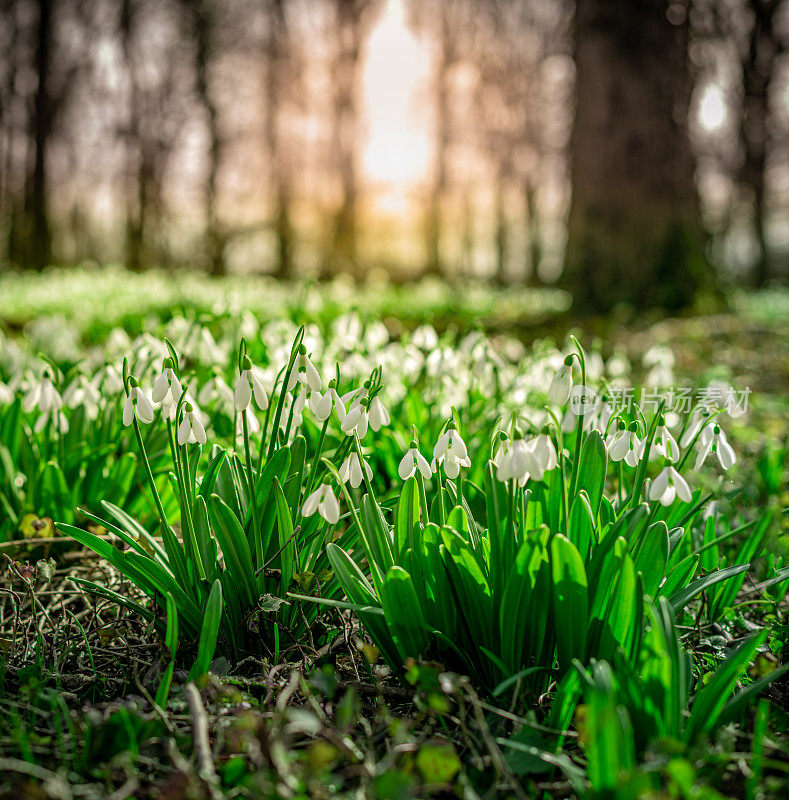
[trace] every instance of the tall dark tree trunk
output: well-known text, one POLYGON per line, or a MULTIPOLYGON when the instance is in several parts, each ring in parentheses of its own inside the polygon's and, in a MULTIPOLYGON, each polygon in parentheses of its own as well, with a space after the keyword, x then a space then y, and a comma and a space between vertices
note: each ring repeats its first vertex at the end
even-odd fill
POLYGON ((759 245, 759 255, 753 270, 752 281, 755 286, 764 286, 771 277, 771 266, 765 233, 765 176, 768 146, 769 89, 779 56, 779 47, 773 24, 775 14, 779 6, 778 0, 750 0, 749 6, 753 14, 753 23, 748 43, 748 51, 742 62, 743 104, 741 123, 741 136, 744 152, 740 180, 752 188, 754 211, 753 215, 754 229, 759 245))
POLYGON ((496 185, 495 208, 494 249, 496 256, 496 282, 501 285, 507 284, 510 277, 507 272, 509 247, 509 233, 506 212, 505 184, 506 178, 505 169, 501 167, 498 172, 496 185))
POLYGON ((439 52, 434 81, 435 133, 432 182, 428 203, 426 223, 426 244, 427 250, 426 273, 432 275, 440 275, 442 271, 441 246, 442 204, 447 184, 447 153, 450 137, 449 87, 448 82, 450 68, 453 60, 451 32, 447 8, 441 4, 439 12, 441 16, 438 46, 439 52))
POLYGON ((363 17, 370 0, 336 0, 337 32, 339 47, 335 68, 334 129, 334 145, 342 193, 340 205, 335 216, 332 244, 333 263, 329 266, 329 271, 348 270, 353 273, 358 273, 357 252, 357 202, 358 188, 356 162, 356 151, 358 135, 358 118, 357 87, 363 32, 363 17))
POLYGON ((542 255, 539 224, 536 201, 536 189, 531 179, 524 182, 523 191, 525 210, 525 224, 528 240, 527 245, 528 249, 527 258, 527 285, 536 286, 541 283, 539 272, 539 268, 542 255))
POLYGON ((654 306, 677 309, 692 303, 700 287, 712 279, 705 256, 694 177, 694 159, 686 129, 691 87, 687 58, 688 18, 675 25, 667 18, 668 2, 663 0, 577 0, 575 43, 578 100, 573 137, 573 192, 564 282, 573 294, 576 309, 589 312, 605 312, 621 301, 639 308, 654 306))
POLYGON ((130 270, 137 271, 142 270, 145 233, 144 222, 144 210, 147 200, 144 180, 143 159, 140 130, 140 92, 137 81, 132 42, 135 9, 132 0, 123 0, 120 15, 120 26, 122 48, 129 82, 129 97, 128 122, 124 130, 126 157, 126 213, 124 258, 126 267, 130 270))
POLYGON ((200 3, 188 2, 193 14, 195 35, 196 83, 197 93, 206 115, 209 138, 208 169, 206 180, 206 220, 205 245, 210 274, 215 275, 225 275, 224 246, 224 238, 219 228, 217 209, 217 179, 221 161, 222 141, 220 134, 218 109, 209 87, 208 76, 212 57, 214 18, 214 10, 212 0, 204 0, 200 3))
POLYGON ((44 269, 51 261, 51 236, 47 197, 47 176, 48 148, 53 119, 53 109, 48 84, 50 69, 52 42, 52 25, 54 0, 39 0, 36 52, 35 61, 37 77, 37 86, 34 99, 34 111, 32 120, 34 148, 34 161, 32 179, 30 189, 30 205, 31 233, 29 249, 30 265, 39 270, 44 269))
POLYGON ((285 86, 289 84, 289 50, 287 20, 285 16, 284 0, 272 0, 269 17, 269 36, 267 44, 267 66, 266 86, 267 104, 266 133, 273 183, 275 208, 273 221, 276 243, 276 278, 287 279, 294 277, 293 246, 293 233, 291 221, 291 177, 286 155, 283 151, 279 122, 285 86))

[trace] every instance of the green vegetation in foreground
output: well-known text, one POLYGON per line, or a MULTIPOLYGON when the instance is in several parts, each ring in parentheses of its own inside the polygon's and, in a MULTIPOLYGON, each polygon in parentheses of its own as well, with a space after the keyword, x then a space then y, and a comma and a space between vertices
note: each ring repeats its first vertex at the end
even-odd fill
MULTIPOLYGON (((781 531, 785 468, 782 448, 738 439, 758 435, 752 422, 717 412, 673 415, 666 405, 614 409, 614 390, 633 381, 631 365, 617 352, 607 360, 573 340, 561 351, 544 342, 531 349, 473 334, 457 341, 424 327, 396 343, 374 318, 366 323, 351 314, 318 328, 175 316, 166 326, 173 343, 145 335, 131 341, 111 333, 104 348, 49 361, 21 346, 1 365, 0 448, 4 576, 0 600, 0 765, 7 796, 77 797, 460 796, 647 798, 779 797, 787 788, 787 547, 781 531), (589 417, 572 414, 571 390, 578 383, 594 390, 600 402, 589 417), (68 535, 87 548, 76 561, 68 535)), ((674 379, 666 348, 649 357, 647 380, 669 387, 674 379)))

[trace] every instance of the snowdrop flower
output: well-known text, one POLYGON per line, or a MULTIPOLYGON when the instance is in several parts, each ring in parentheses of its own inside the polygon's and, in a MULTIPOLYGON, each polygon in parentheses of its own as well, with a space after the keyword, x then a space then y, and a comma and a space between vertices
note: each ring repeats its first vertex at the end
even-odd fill
POLYGON ((152 399, 154 403, 162 403, 163 406, 177 404, 183 392, 180 382, 173 369, 174 363, 172 358, 169 357, 164 360, 163 369, 159 376, 155 380, 152 392, 152 399))
POLYGON ((308 404, 311 412, 319 423, 325 423, 331 414, 336 394, 332 381, 329 388, 324 394, 314 391, 309 394, 308 404))
POLYGON ((670 506, 677 497, 683 502, 690 502, 692 495, 690 488, 687 482, 673 466, 666 466, 653 481, 649 490, 649 498, 654 501, 658 501, 664 506, 670 506))
POLYGON ((353 488, 358 488, 362 482, 364 476, 362 470, 366 473, 367 480, 371 480, 373 475, 370 465, 365 461, 360 462, 357 452, 352 452, 345 460, 341 466, 339 472, 340 477, 343 482, 349 482, 353 488))
POLYGON ((720 465, 724 470, 730 469, 736 462, 736 456, 734 450, 728 442, 722 429, 717 425, 712 426, 707 426, 702 432, 700 439, 701 447, 695 465, 695 470, 699 469, 711 451, 716 454, 720 465))
POLYGON ((562 366, 554 376, 550 385, 548 394, 550 402, 558 406, 562 406, 566 404, 570 397, 573 385, 572 372, 573 356, 567 356, 562 366))
POLYGON ((377 394, 370 403, 369 408, 368 415, 370 427, 377 432, 383 426, 389 425, 390 421, 390 416, 387 410, 384 406, 379 396, 377 394))
POLYGON ((520 486, 524 486, 532 474, 540 473, 540 468, 534 455, 529 448, 527 442, 521 437, 520 432, 516 430, 515 439, 505 442, 502 448, 497 455, 497 479, 502 482, 513 480, 517 481, 520 486))
POLYGON ((112 364, 108 364, 95 376, 94 380, 99 387, 107 394, 118 394, 124 389, 123 382, 122 371, 116 366, 112 364))
POLYGON ((654 447, 656 452, 671 462, 676 462, 680 456, 680 450, 675 439, 669 431, 665 423, 665 419, 661 417, 660 423, 657 428, 654 443, 654 447))
POLYGON ((615 437, 609 451, 609 455, 613 461, 617 462, 624 459, 625 463, 632 467, 636 467, 643 456, 645 446, 645 442, 639 438, 636 432, 636 423, 631 423, 630 427, 624 430, 620 430, 615 437))
POLYGON ((541 480, 545 471, 549 471, 558 467, 558 456, 553 441, 547 433, 543 432, 527 441, 527 446, 534 458, 534 461, 537 467, 533 476, 536 480, 541 480))
POLYGON ((711 427, 713 423, 709 420, 710 412, 705 406, 696 406, 691 413, 686 430, 682 436, 679 444, 683 447, 689 446, 699 432, 706 428, 711 427))
POLYGON ((398 473, 402 481, 408 480, 418 470, 424 479, 429 479, 432 474, 431 466, 418 449, 416 441, 412 441, 409 449, 405 454, 400 463, 398 469, 398 473))
POLYGON ((288 381, 287 390, 290 393, 298 381, 314 391, 321 391, 322 385, 321 379, 319 373, 307 354, 305 345, 301 345, 288 381))
POLYGON ((177 439, 179 445, 198 443, 205 446, 207 439, 204 427, 195 413, 193 406, 188 402, 184 404, 184 415, 178 429, 177 439))
POLYGON ((23 408, 26 412, 30 412, 37 408, 41 413, 34 426, 34 433, 40 433, 51 419, 55 421, 60 433, 66 433, 68 429, 68 421, 62 411, 63 400, 52 381, 49 370, 45 369, 39 383, 33 385, 24 396, 22 403, 23 408))
POLYGON ((439 439, 434 448, 434 466, 443 464, 447 477, 452 479, 457 478, 461 466, 470 467, 471 465, 466 446, 461 437, 455 428, 454 422, 450 422, 448 429, 439 439))
POLYGON ((154 418, 154 413, 153 406, 151 401, 139 386, 135 378, 129 378, 130 390, 126 399, 122 415, 122 419, 123 425, 127 427, 131 425, 134 417, 147 424, 152 422, 154 418))
POLYGON ((350 410, 345 414, 341 422, 341 430, 348 435, 352 435, 355 431, 361 440, 364 437, 367 431, 369 420, 366 406, 361 402, 351 406, 350 410))
POLYGON ((235 383, 234 396, 234 404, 236 411, 240 412, 246 410, 250 403, 253 396, 257 405, 260 410, 265 411, 268 407, 268 398, 264 388, 260 380, 253 372, 251 362, 249 358, 245 357, 243 363, 243 367, 235 383))
POLYGON ((200 389, 197 396, 198 402, 203 406, 208 406, 217 401, 224 407, 234 406, 234 392, 225 381, 219 371, 215 369, 213 374, 200 389))
POLYGON ((70 408, 83 407, 86 417, 91 420, 95 420, 98 416, 100 395, 97 387, 93 381, 88 381, 84 375, 78 375, 69 385, 63 393, 63 403, 70 408))
POLYGON ((53 411, 59 411, 63 403, 62 399, 55 387, 52 381, 49 370, 45 369, 42 374, 40 382, 34 383, 25 395, 22 402, 22 406, 25 412, 30 412, 37 408, 42 414, 47 415, 53 411))
POLYGON ((341 349, 350 351, 356 348, 359 344, 363 331, 361 322, 358 316, 355 312, 349 312, 337 318, 333 323, 331 327, 335 344, 341 349))
POLYGON ((421 350, 428 351, 435 349, 438 344, 438 336, 434 328, 430 325, 423 325, 416 328, 413 333, 411 339, 412 344, 421 350))
POLYGON ((307 497, 302 507, 302 515, 305 517, 311 517, 317 511, 322 518, 332 525, 338 522, 340 514, 339 504, 335 496, 331 487, 327 484, 323 484, 308 497, 307 497))

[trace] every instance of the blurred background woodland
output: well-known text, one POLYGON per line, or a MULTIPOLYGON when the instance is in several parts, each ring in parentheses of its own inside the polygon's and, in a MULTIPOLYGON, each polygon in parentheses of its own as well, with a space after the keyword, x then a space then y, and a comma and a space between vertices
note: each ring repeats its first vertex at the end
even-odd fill
POLYGON ((131 269, 195 267, 213 274, 263 272, 282 277, 385 274, 397 282, 434 274, 452 281, 478 279, 527 286, 559 284, 571 290, 578 309, 603 313, 618 303, 677 309, 721 283, 762 286, 785 282, 789 270, 789 3, 773 0, 50 0, 1 0, 0 5, 0 263, 4 269, 42 269, 49 265, 120 263, 131 269))

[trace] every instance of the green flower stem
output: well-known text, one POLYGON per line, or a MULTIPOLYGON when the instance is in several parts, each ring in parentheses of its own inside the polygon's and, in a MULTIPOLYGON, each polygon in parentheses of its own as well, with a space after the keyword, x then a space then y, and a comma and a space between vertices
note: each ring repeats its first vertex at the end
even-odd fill
POLYGON ((429 524, 429 509, 427 501, 424 477, 417 467, 415 473, 419 491, 419 498, 422 516, 422 523, 423 527, 429 524))
POLYGON ((294 340, 287 368, 283 377, 282 388, 278 400, 276 412, 274 417, 271 438, 269 444, 267 458, 270 459, 274 452, 276 445, 277 434, 287 392, 287 387, 290 376, 295 363, 298 352, 304 333, 304 326, 302 325, 294 340))
MULTIPOLYGON (((323 424, 315 454, 313 459, 304 494, 307 496, 311 493, 324 445, 330 417, 328 417, 323 424)), ((299 512, 299 517, 301 516, 299 512)))
POLYGON ((166 515, 154 478, 143 442, 136 414, 133 418, 133 426, 146 473, 148 480, 150 484, 160 521, 160 526, 164 534, 169 531, 169 526, 166 515))
MULTIPOLYGON (((574 498, 576 491, 582 442, 583 424, 583 420, 584 414, 578 414, 576 425, 575 438, 575 444, 570 487, 570 493, 574 498)), ((585 357, 579 342, 574 336, 570 336, 577 350, 576 356, 579 362, 581 373, 581 385, 584 390, 586 389, 586 380, 585 357)))
POLYGON ((253 536, 255 544, 256 562, 258 565, 262 565, 264 561, 264 554, 262 551, 261 530, 258 512, 256 494, 255 479, 252 468, 251 451, 250 447, 248 425, 246 413, 242 412, 242 427, 247 476, 250 494, 249 499, 252 508, 253 524, 253 536))

